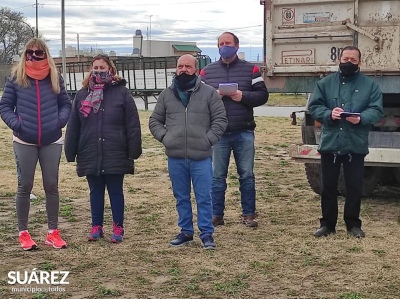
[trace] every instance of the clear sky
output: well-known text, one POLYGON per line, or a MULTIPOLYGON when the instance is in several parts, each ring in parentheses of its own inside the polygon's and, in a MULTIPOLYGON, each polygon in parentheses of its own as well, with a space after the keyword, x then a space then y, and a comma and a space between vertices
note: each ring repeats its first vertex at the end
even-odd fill
MULTIPOLYGON (((106 52, 113 50, 120 54, 132 53, 132 38, 138 28, 142 31, 144 38, 159 40, 185 41, 196 42, 202 53, 210 56, 213 60, 219 57, 216 45, 217 36, 225 31, 232 31, 240 38, 240 51, 244 52, 247 60, 262 60, 263 24, 263 7, 258 0, 157 0, 124 0, 120 1, 86 0, 65 0, 65 22, 66 46, 77 46, 77 34, 79 34, 80 49, 100 48, 106 52)), ((61 48, 61 0, 38 0, 38 25, 39 31, 48 41, 53 56, 57 56, 61 48)), ((0 5, 22 13, 26 17, 29 24, 36 26, 36 0, 2 0, 0 5)))

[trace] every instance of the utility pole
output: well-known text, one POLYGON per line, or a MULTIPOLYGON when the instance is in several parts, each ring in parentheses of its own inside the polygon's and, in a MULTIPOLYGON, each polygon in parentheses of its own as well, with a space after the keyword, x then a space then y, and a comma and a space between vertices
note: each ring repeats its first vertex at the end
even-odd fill
POLYGON ((35 4, 36 14, 36 36, 34 37, 38 38, 38 0, 36 0, 36 6, 35 4))
POLYGON ((152 57, 151 50, 151 23, 152 25, 151 19, 153 15, 150 15, 150 29, 149 33, 150 41, 149 40, 150 51, 149 56, 152 57))
POLYGON ((77 61, 80 62, 80 48, 79 37, 79 33, 77 33, 77 47, 78 57, 77 61))
POLYGON ((65 54, 66 56, 65 49, 65 0, 62 0, 61 3, 61 30, 62 50, 62 70, 64 82, 67 90, 68 88, 67 89, 66 75, 66 59, 65 54))
POLYGON ((152 23, 151 18, 154 16, 152 15, 147 15, 149 18, 149 27, 147 27, 147 40, 148 42, 147 47, 148 51, 148 55, 149 57, 153 56, 151 54, 151 27, 152 23))

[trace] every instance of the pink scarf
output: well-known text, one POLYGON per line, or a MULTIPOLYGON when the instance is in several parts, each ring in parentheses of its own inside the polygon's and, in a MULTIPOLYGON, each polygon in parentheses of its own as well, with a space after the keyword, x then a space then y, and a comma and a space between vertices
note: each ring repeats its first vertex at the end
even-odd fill
POLYGON ((92 71, 89 83, 89 87, 90 91, 89 95, 81 103, 80 111, 84 117, 88 117, 93 108, 93 113, 98 113, 101 103, 103 99, 103 91, 106 84, 112 83, 113 76, 112 76, 111 72, 94 72, 92 71))

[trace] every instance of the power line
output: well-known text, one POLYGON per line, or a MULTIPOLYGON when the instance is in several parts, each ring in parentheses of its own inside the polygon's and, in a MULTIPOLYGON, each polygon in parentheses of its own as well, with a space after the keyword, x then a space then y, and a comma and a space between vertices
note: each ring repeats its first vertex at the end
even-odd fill
MULTIPOLYGON (((210 0, 211 1, 201 1, 181 2, 170 2, 166 4, 170 5, 180 5, 197 4, 210 3, 215 2, 210 0)), ((94 6, 98 7, 105 6, 109 8, 110 4, 66 4, 65 6, 75 7, 77 6, 81 7, 82 6, 87 6, 91 7, 94 6)), ((148 3, 144 4, 124 4, 124 7, 128 7, 126 6, 132 7, 155 6, 159 6, 163 4, 164 3, 148 3)), ((58 6, 61 4, 57 3, 48 3, 46 4, 42 4, 40 5, 49 6, 58 6)))
MULTIPOLYGON (((181 36, 196 35, 213 32, 220 33, 224 31, 234 31, 255 28, 259 28, 263 26, 263 25, 258 24, 260 25, 256 25, 241 27, 232 28, 216 29, 210 29, 204 28, 200 29, 192 28, 187 30, 177 31, 170 33, 162 33, 159 35, 163 37, 166 36, 181 36)), ((110 37, 114 39, 131 38, 133 34, 119 35, 104 35, 106 36, 99 35, 93 36, 93 35, 89 33, 85 34, 83 31, 82 33, 80 33, 81 37, 91 37, 94 39, 110 38, 110 37)), ((58 39, 53 39, 56 40, 58 39)))
POLYGON ((17 10, 23 8, 29 7, 33 7, 35 5, 33 4, 29 5, 27 5, 20 7, 16 8, 12 8, 12 10, 17 10))

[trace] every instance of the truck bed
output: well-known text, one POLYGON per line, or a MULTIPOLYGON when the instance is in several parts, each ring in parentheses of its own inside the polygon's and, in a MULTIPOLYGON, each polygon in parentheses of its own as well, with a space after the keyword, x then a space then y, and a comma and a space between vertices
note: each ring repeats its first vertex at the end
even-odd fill
POLYGON ((362 71, 377 80, 384 93, 400 93, 400 1, 378 0, 265 0, 265 61, 264 74, 267 85, 271 92, 312 92, 316 81, 322 77, 337 70, 338 60, 340 53, 345 46, 352 45, 358 46, 362 54, 362 71))

